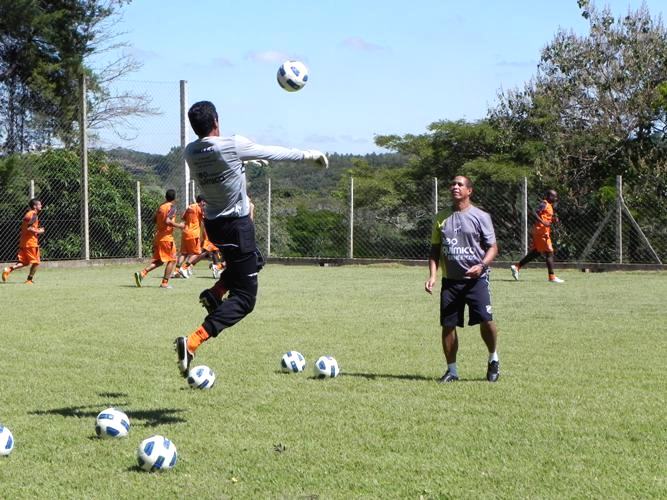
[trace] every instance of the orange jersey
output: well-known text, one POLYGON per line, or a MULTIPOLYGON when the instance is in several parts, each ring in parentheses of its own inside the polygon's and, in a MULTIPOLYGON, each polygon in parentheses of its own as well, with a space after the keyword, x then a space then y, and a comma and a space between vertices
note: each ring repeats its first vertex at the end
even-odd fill
POLYGON ((166 241, 174 242, 173 235, 174 227, 168 224, 167 221, 175 218, 176 214, 176 210, 172 202, 164 202, 159 208, 155 217, 156 229, 155 242, 166 241))
POLYGON ((542 225, 542 223, 546 223, 550 225, 553 220, 554 216, 554 212, 553 205, 546 200, 542 200, 536 212, 539 220, 536 225, 542 225))
POLYGON ((182 234, 183 239, 189 239, 200 238, 201 234, 201 227, 203 219, 203 212, 199 204, 195 203, 189 205, 183 215, 183 220, 185 224, 182 234))
POLYGON ((39 226, 38 216, 36 210, 29 210, 25 215, 22 221, 19 248, 34 247, 38 247, 38 236, 28 228, 37 229, 39 226))

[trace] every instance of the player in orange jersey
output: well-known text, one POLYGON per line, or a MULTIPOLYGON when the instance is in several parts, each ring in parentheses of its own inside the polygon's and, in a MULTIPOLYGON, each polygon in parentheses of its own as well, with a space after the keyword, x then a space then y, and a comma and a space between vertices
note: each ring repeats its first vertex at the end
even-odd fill
POLYGON ((551 239, 551 228, 553 223, 558 221, 554 208, 555 203, 559 200, 556 190, 551 189, 546 192, 545 197, 540 204, 534 214, 537 220, 533 224, 531 249, 527 255, 522 258, 520 262, 511 266, 512 275, 515 280, 519 280, 519 275, 520 269, 534 259, 542 254, 546 256, 546 264, 548 272, 548 279, 550 283, 563 283, 564 281, 556 276, 554 270, 554 251, 551 239))
POLYGON ((39 226, 39 221, 38 216, 42 209, 42 204, 40 200, 34 198, 29 201, 30 210, 25 215, 22 220, 19 247, 16 263, 4 268, 2 274, 2 281, 6 282, 11 272, 17 269, 30 265, 29 273, 25 284, 33 284, 34 276, 40 261, 40 252, 38 236, 44 233, 44 228, 39 226))
POLYGON ((177 265, 178 273, 182 278, 190 278, 192 271, 192 267, 206 255, 199 257, 202 253, 202 247, 203 209, 205 206, 205 199, 200 195, 196 195, 196 202, 188 206, 182 217, 185 226, 182 232, 180 254, 177 265))
POLYGON ((166 267, 160 288, 171 288, 168 282, 173 271, 177 260, 177 255, 173 235, 174 228, 184 229, 185 225, 175 221, 176 217, 176 209, 174 205, 176 194, 174 189, 167 189, 165 196, 165 202, 159 207, 155 217, 156 229, 156 234, 154 239, 153 256, 149 265, 141 271, 134 274, 136 286, 141 288, 143 280, 148 273, 166 263, 166 267))

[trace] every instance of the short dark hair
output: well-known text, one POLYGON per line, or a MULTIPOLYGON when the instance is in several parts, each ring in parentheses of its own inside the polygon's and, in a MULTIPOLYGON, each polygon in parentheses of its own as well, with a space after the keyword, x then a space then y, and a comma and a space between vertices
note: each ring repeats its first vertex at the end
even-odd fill
POLYGON ((197 203, 200 203, 202 201, 206 201, 203 195, 199 194, 197 194, 195 199, 197 203))
POLYGON ((176 198, 176 191, 173 189, 168 189, 166 192, 165 196, 166 200, 170 202, 175 200, 176 198))
POLYGON ((453 181, 456 177, 460 177, 465 179, 465 186, 470 189, 474 188, 473 187, 472 181, 467 176, 461 175, 460 174, 452 177, 451 181, 453 181))
POLYGON ((215 123, 218 119, 217 111, 213 103, 209 101, 200 101, 193 104, 188 111, 188 116, 191 126, 198 137, 204 137, 208 136, 215 126, 215 123))
POLYGON ((41 201, 37 198, 33 198, 29 200, 29 207, 32 209, 34 209, 35 205, 41 201))

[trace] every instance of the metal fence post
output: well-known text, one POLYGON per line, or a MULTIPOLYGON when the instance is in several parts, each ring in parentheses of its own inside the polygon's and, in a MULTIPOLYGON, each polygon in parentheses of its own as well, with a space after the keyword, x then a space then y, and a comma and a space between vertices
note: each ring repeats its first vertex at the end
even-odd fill
POLYGON ((81 205, 83 246, 82 257, 86 260, 90 259, 89 210, 88 170, 88 161, 87 150, 88 146, 87 137, 87 125, 86 76, 82 74, 80 88, 81 99, 80 128, 81 156, 82 183, 81 188, 81 205))
POLYGON ((35 197, 35 183, 34 179, 31 179, 30 182, 29 195, 29 199, 34 199, 35 197))
POLYGON ((354 179, 351 175, 350 180, 350 203, 349 226, 349 251, 348 258, 353 259, 354 257, 354 179))
POLYGON ((623 248, 622 225, 623 206, 622 187, 622 176, 618 175, 616 178, 616 246, 617 262, 622 265, 623 259, 623 248))
POLYGON ((268 180, 267 197, 267 248, 266 253, 268 258, 271 254, 271 212, 272 206, 271 179, 269 176, 268 180))
POLYGON ((526 255, 528 252, 528 182, 527 177, 523 177, 522 196, 522 235, 523 255, 526 255))
POLYGON ((138 180, 136 183, 136 217, 137 235, 136 239, 137 249, 137 258, 141 259, 143 254, 142 247, 142 230, 141 207, 141 192, 140 183, 138 180))
MULTIPOLYGON (((181 154, 184 154, 185 147, 187 144, 188 139, 187 118, 187 80, 180 80, 180 136, 181 154)), ((187 209, 190 202, 189 192, 190 184, 190 170, 183 156, 184 180, 184 210, 187 209)))
POLYGON ((434 210, 434 214, 437 215, 438 211, 438 181, 437 177, 433 177, 433 190, 434 210))

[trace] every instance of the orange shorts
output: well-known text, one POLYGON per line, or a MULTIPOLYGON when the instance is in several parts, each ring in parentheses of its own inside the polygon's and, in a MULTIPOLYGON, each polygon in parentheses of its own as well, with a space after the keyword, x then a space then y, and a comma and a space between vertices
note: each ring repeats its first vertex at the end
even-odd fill
POLYGON ((153 261, 159 261, 165 263, 176 261, 177 257, 176 248, 173 241, 159 241, 154 243, 153 252, 153 261))
POLYGON ((34 264, 38 264, 41 262, 40 257, 40 251, 39 247, 20 247, 17 257, 18 262, 25 265, 34 264))
POLYGON ((187 239, 181 239, 181 246, 180 253, 183 255, 197 255, 201 253, 201 249, 200 238, 191 238, 187 239))
POLYGON ((213 244, 207 239, 202 243, 202 248, 206 251, 211 252, 215 252, 219 250, 218 247, 213 244))
POLYGON ((536 227, 533 229, 532 240, 532 248, 538 252, 543 253, 553 253, 553 247, 552 242, 550 236, 550 229, 542 226, 543 227, 536 227))

